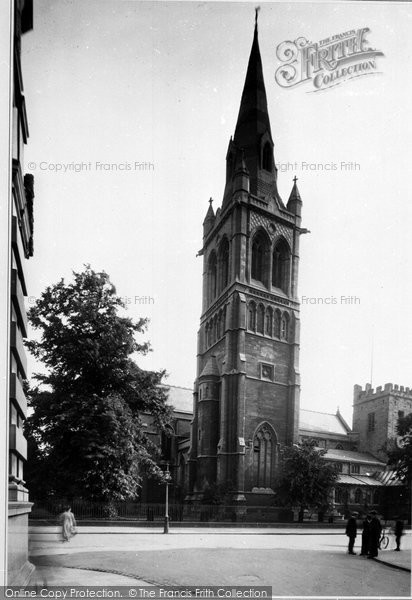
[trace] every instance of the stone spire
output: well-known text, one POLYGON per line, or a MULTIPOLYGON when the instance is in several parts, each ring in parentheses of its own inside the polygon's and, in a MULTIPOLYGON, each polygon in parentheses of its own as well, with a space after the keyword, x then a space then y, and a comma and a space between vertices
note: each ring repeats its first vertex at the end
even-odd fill
POLYGON ((246 75, 234 136, 230 141, 227 156, 226 184, 223 204, 230 202, 233 192, 233 181, 239 161, 244 156, 245 166, 249 174, 250 184, 250 193, 261 198, 275 197, 283 205, 277 190, 277 173, 273 153, 273 142, 268 111, 267 100, 258 37, 257 12, 253 40, 246 75))
POLYGON ((268 131, 271 139, 271 131, 268 112, 266 92, 264 82, 262 64, 258 40, 257 12, 256 14, 255 26, 253 42, 248 64, 246 76, 234 137, 234 142, 241 147, 245 148, 256 143, 261 135, 268 131))

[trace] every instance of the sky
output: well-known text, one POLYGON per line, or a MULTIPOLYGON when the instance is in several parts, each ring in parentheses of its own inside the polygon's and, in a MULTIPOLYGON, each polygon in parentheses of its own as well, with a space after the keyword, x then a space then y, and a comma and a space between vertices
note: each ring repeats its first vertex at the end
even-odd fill
MULTIPOLYGON (((167 369, 169 384, 191 388, 196 375, 196 339, 201 310, 202 258, 195 256, 202 246, 202 223, 212 196, 215 209, 221 204, 225 180, 225 158, 229 139, 234 132, 253 35, 254 2, 141 2, 126 0, 36 0, 33 30, 23 36, 22 62, 30 135, 24 158, 25 170, 35 176, 35 253, 27 268, 29 307, 45 288, 87 264, 110 275, 132 318, 149 317, 150 324, 144 339, 150 339, 153 350, 148 356, 135 358, 144 369, 167 369)), ((411 387, 412 325, 410 310, 412 261, 410 171, 412 130, 410 111, 412 42, 412 6, 407 3, 364 2, 261 2, 259 37, 281 196, 286 202, 296 175, 303 203, 303 225, 311 232, 301 238, 299 297, 301 301, 301 407, 333 413, 338 407, 351 424, 353 385, 396 383, 411 387), (281 64, 276 51, 279 44, 302 36, 313 42, 367 26, 369 44, 384 54, 376 59, 377 72, 315 93, 311 82, 288 88, 279 86, 274 75, 281 64), (341 302, 341 297, 353 297, 353 302, 341 302)), ((31 359, 31 371, 39 370, 31 359)))

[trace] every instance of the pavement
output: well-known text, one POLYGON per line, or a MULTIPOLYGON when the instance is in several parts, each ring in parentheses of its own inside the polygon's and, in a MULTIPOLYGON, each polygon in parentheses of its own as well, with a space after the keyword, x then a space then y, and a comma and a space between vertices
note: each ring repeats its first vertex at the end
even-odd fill
POLYGON ((411 549, 404 549, 399 552, 394 551, 393 548, 379 551, 379 556, 375 560, 389 566, 410 572, 411 572, 411 549))
POLYGON ((343 533, 331 530, 285 528, 243 529, 173 529, 165 536, 159 527, 139 529, 134 527, 78 527, 79 533, 68 543, 61 543, 58 527, 30 527, 29 534, 30 560, 37 566, 29 585, 90 586, 211 585, 272 585, 274 593, 296 595, 391 596, 410 596, 411 535, 409 531, 402 539, 402 552, 395 552, 392 538, 388 550, 380 551, 378 559, 372 561, 360 556, 353 557, 346 554, 347 538, 343 533))

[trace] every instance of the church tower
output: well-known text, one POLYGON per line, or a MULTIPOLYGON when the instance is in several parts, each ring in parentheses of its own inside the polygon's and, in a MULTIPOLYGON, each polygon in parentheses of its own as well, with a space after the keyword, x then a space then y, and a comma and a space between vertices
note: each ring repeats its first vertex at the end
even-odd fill
POLYGON ((300 387, 298 367, 299 341, 299 306, 297 292, 300 235, 302 203, 295 178, 286 207, 278 193, 273 141, 269 118, 259 45, 256 13, 255 30, 235 132, 229 143, 226 159, 226 181, 222 204, 215 212, 211 200, 203 225, 203 304, 198 340, 197 375, 194 393, 194 411, 189 462, 189 498, 202 498, 206 490, 218 485, 230 491, 231 502, 254 504, 257 494, 269 496, 274 485, 278 467, 280 446, 298 442, 299 395, 300 387))

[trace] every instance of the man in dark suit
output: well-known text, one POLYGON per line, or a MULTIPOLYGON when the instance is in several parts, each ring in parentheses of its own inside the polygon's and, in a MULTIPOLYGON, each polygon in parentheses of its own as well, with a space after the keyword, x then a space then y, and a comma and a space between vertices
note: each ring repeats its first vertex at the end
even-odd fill
POLYGON ((376 511, 371 511, 372 520, 371 520, 369 532, 369 547, 368 558, 371 559, 377 557, 378 555, 379 542, 381 534, 382 528, 381 523, 379 519, 376 511))
POLYGON ((401 538, 403 534, 404 524, 403 520, 399 517, 395 517, 396 520, 394 530, 396 542, 396 546, 395 550, 400 552, 400 544, 401 538))
POLYGON ((362 538, 361 555, 362 555, 364 556, 368 554, 369 548, 370 526, 370 525, 372 518, 370 514, 367 514, 367 515, 363 522, 362 538))
POLYGON ((346 528, 346 534, 349 538, 348 549, 348 554, 354 555, 356 554, 353 550, 356 537, 357 533, 357 525, 356 518, 358 513, 353 512, 348 520, 346 528))

